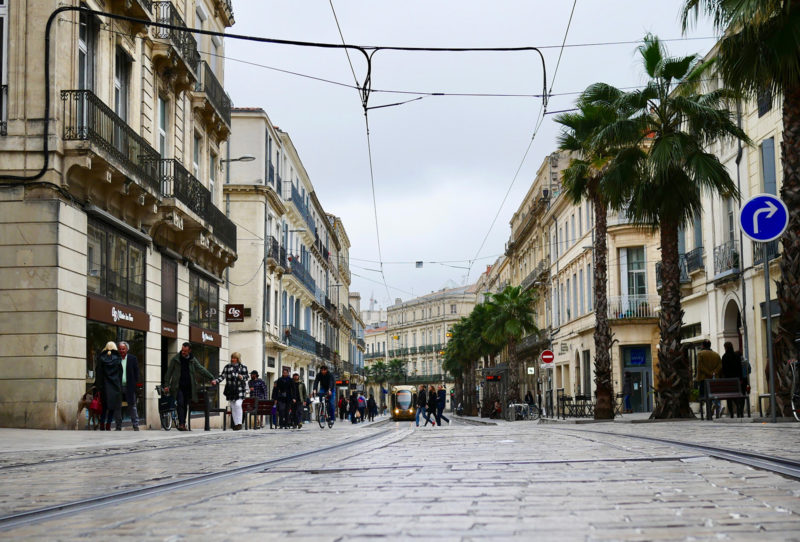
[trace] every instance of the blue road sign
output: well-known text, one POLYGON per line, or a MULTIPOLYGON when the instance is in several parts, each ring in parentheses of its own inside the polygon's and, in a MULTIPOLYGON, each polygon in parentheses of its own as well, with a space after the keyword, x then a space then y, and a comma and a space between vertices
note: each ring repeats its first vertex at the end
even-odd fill
POLYGON ((784 202, 776 196, 771 194, 758 194, 748 199, 743 205, 739 214, 739 223, 744 234, 752 240, 758 242, 768 242, 776 239, 782 235, 788 224, 788 210, 784 202))

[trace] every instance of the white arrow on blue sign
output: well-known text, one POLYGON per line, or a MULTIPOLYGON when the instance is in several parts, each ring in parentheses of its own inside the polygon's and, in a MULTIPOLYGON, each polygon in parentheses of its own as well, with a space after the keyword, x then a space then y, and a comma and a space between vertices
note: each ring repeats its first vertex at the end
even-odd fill
POLYGON ((758 242, 767 242, 775 240, 782 235, 788 224, 788 210, 784 202, 776 196, 771 194, 757 194, 748 199, 743 205, 739 214, 739 223, 744 234, 752 240, 758 242))

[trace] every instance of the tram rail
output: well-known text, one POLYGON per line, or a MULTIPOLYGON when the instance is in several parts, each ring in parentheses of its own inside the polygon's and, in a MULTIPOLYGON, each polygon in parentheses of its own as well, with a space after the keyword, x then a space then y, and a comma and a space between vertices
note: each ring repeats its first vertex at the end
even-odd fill
POLYGON ((121 504, 126 502, 164 494, 178 490, 228 479, 240 475, 262 471, 297 460, 343 449, 374 440, 391 433, 397 433, 392 429, 386 429, 379 432, 351 440, 274 459, 216 472, 197 475, 182 479, 93 497, 11 514, 0 516, 0 532, 15 529, 20 527, 54 519, 73 514, 121 504))

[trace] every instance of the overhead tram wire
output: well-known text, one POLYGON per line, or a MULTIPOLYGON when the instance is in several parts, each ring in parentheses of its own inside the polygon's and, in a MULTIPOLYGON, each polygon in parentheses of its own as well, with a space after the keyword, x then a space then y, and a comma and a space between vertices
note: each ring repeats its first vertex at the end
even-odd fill
POLYGON ((539 112, 538 120, 528 145, 517 169, 486 234, 481 243, 473 259, 470 263, 465 278, 465 283, 469 281, 472 266, 477 259, 487 240, 497 220, 527 158, 544 119, 547 114, 547 96, 552 92, 568 34, 574 14, 577 0, 574 0, 561 46, 556 66, 552 75, 550 88, 548 91, 545 83, 546 94, 539 112))

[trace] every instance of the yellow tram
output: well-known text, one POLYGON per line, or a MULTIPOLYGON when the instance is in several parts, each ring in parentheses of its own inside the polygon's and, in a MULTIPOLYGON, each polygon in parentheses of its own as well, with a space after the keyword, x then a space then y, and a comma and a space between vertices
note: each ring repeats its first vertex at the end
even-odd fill
POLYGON ((390 403, 391 407, 391 415, 393 420, 414 420, 416 412, 415 410, 416 394, 415 386, 403 385, 392 386, 390 403))

